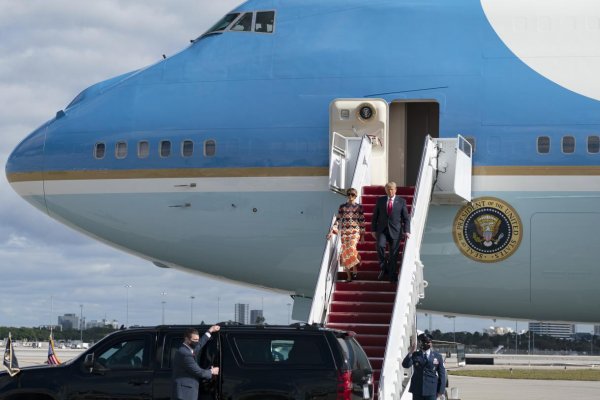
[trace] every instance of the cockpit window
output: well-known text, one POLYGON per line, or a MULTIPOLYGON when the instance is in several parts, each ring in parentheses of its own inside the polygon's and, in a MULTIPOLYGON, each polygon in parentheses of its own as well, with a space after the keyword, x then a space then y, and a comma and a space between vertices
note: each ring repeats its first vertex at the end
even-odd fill
POLYGON ((211 28, 205 33, 209 33, 223 31, 239 16, 239 13, 231 13, 233 14, 228 14, 224 17, 211 28))
POLYGON ((252 25, 253 13, 249 12, 245 13, 242 17, 238 19, 236 23, 232 26, 231 31, 239 31, 250 32, 252 29, 252 25))
POLYGON ((266 33, 272 33, 274 29, 274 25, 275 13, 274 11, 264 11, 262 12, 257 12, 255 24, 254 29, 255 32, 266 33))
POLYGON ((275 11, 255 11, 257 12, 234 13, 228 14, 224 17, 198 39, 213 33, 221 33, 225 31, 232 32, 246 32, 269 33, 274 33, 275 17, 275 11))

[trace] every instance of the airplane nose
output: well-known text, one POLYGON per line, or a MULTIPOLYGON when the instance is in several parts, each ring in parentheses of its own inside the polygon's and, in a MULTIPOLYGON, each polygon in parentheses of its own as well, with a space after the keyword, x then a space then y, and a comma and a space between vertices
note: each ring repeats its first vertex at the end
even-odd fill
POLYGON ((13 189, 22 197, 37 208, 47 213, 46 208, 43 183, 44 163, 44 150, 46 135, 47 123, 33 132, 28 136, 13 150, 8 159, 5 169, 6 176, 13 189))

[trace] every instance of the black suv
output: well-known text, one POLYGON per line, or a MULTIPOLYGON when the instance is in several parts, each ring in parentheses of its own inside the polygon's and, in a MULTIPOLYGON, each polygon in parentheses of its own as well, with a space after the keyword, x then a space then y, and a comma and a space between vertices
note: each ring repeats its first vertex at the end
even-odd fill
MULTIPOLYGON (((287 326, 264 326, 222 325, 220 332, 215 333, 199 356, 201 367, 220 366, 220 374, 202 385, 202 398, 258 400, 317 399, 373 399, 372 369, 365 353, 351 333, 307 325, 287 326)), ((23 368, 17 376, 11 378, 7 373, 0 373, 0 400, 106 399, 169 399, 171 392, 171 361, 175 352, 181 344, 186 326, 159 326, 155 327, 123 329, 109 335, 76 358, 58 366, 37 366, 23 368)), ((199 326, 198 330, 202 335, 210 326, 199 326)))

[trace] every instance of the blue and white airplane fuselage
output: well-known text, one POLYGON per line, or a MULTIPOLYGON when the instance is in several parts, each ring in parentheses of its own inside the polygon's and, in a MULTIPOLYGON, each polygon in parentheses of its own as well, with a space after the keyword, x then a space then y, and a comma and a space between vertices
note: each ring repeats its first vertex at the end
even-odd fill
POLYGON ((584 1, 569 2, 466 0, 453 1, 255 0, 240 5, 225 28, 201 37, 180 53, 150 66, 87 88, 63 111, 32 133, 12 152, 5 171, 14 189, 25 199, 54 218, 97 239, 161 265, 309 297, 313 294, 328 225, 342 198, 328 188, 329 142, 329 105, 336 98, 380 98, 389 103, 430 102, 439 104, 439 137, 469 136, 474 142, 472 198, 499 198, 518 213, 522 237, 517 249, 490 262, 467 256, 456 241, 456 221, 462 210, 459 206, 431 206, 421 256, 429 284, 422 308, 441 312, 545 320, 600 322, 600 314, 592 306, 600 303, 600 270, 597 266, 596 231, 600 224, 600 154, 596 148, 600 127, 600 49, 600 5, 584 1), (246 14, 253 23, 249 31, 242 20, 246 14), (271 15, 274 20, 260 24, 258 19, 271 15))

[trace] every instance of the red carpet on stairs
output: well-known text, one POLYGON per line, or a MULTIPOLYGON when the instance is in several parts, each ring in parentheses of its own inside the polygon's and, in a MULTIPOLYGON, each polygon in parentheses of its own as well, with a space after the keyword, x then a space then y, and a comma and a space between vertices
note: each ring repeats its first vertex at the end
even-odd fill
MULTIPOLYGON (((378 197, 385 195, 384 186, 365 186, 363 190, 361 203, 365 212, 366 226, 365 243, 357 245, 362 260, 358 268, 358 278, 350 283, 342 281, 347 278, 345 272, 338 272, 338 281, 335 285, 333 299, 327 319, 327 327, 355 332, 359 342, 367 354, 374 372, 375 388, 376 394, 378 386, 397 287, 397 283, 391 283, 387 281, 378 281, 379 267, 374 239, 371 234, 370 227, 374 206, 378 197)), ((412 202, 414 194, 414 187, 398 187, 396 195, 403 197, 406 201, 409 213, 411 212, 412 202)), ((404 242, 399 249, 401 254, 403 250, 404 242)), ((402 254, 397 258, 402 259, 402 254)))

